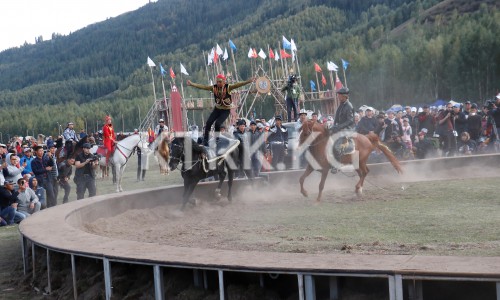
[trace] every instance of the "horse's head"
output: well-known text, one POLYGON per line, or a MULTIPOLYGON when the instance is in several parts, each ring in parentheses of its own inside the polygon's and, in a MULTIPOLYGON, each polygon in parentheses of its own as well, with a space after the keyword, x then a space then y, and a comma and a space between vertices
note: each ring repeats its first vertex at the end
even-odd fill
POLYGON ((180 162, 183 160, 184 154, 184 138, 180 137, 176 137, 171 141, 170 148, 170 156, 169 163, 168 163, 171 170, 175 170, 180 162))
POLYGON ((299 138, 299 145, 301 145, 314 133, 315 137, 314 135, 313 141, 320 136, 325 134, 326 131, 324 126, 320 124, 313 120, 308 120, 302 125, 301 132, 299 138))

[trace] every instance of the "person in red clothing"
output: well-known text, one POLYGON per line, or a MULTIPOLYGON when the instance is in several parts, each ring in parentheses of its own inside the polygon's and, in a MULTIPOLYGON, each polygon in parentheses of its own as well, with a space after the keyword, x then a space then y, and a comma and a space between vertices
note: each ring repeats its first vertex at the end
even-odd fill
POLYGON ((107 149, 106 156, 106 164, 110 163, 109 162, 109 159, 114 150, 116 142, 116 135, 112 124, 112 120, 111 116, 107 115, 105 118, 105 125, 104 125, 102 130, 103 134, 103 144, 106 149, 107 149))

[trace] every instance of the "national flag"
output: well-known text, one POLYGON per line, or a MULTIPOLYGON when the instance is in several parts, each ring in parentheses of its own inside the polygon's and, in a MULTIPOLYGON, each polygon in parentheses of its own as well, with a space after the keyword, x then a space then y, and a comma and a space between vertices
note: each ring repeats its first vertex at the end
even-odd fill
POLYGON ((284 59, 289 58, 293 57, 285 51, 286 50, 280 49, 281 57, 284 59))
POLYGON ((226 49, 225 47, 223 57, 221 57, 225 60, 227 60, 229 56, 228 55, 227 47, 226 49))
POLYGON ((249 51, 247 56, 249 57, 247 58, 252 58, 253 54, 253 52, 252 48, 249 48, 249 51))
POLYGON ((181 73, 189 76, 189 75, 186 69, 185 68, 181 62, 180 64, 180 71, 181 73))
POLYGON ((278 53, 277 51, 275 54, 275 61, 277 61, 281 58, 280 57, 278 53))
POLYGON ((325 85, 326 87, 327 82, 325 77, 323 73, 322 72, 322 77, 321 81, 324 87, 325 85))
POLYGON ((214 51, 214 56, 213 60, 215 64, 217 64, 219 60, 219 55, 217 51, 214 51))
POLYGON ((156 65, 148 55, 147 59, 147 63, 149 67, 155 67, 156 65))
POLYGON ((335 90, 337 91, 341 89, 342 87, 343 89, 343 85, 339 78, 337 73, 336 72, 335 86, 335 90))
POLYGON ((209 54, 208 52, 208 65, 211 65, 213 61, 214 53, 213 48, 212 50, 209 54))
POLYGON ((216 48, 216 52, 219 56, 223 54, 223 51, 219 45, 217 44, 216 48))
POLYGON ((314 67, 316 72, 322 72, 322 70, 320 66, 316 63, 314 63, 314 67))
POLYGON ((237 49, 234 43, 230 40, 229 39, 229 44, 230 48, 234 50, 235 52, 237 49))
POLYGON ((291 39, 291 48, 292 52, 296 52, 297 50, 296 44, 295 43, 293 39, 291 39))
POLYGON ((342 63, 344 70, 348 70, 347 69, 349 65, 349 62, 343 59, 341 59, 342 61, 342 63))
POLYGON ((283 49, 286 49, 291 50, 291 45, 290 41, 288 41, 285 37, 285 36, 282 37, 283 45, 283 49))
POLYGON ((162 76, 166 76, 166 72, 161 63, 160 64, 160 71, 162 76))
POLYGON ((334 63, 330 61, 328 62, 327 63, 327 68, 330 72, 331 71, 337 72, 338 70, 338 66, 334 63))
POLYGON ((258 54, 259 57, 263 59, 263 60, 267 58, 267 57, 263 50, 261 49, 263 48, 261 48, 258 54))
POLYGON ((252 51, 252 58, 257 58, 258 56, 258 55, 255 48, 253 48, 252 51))
POLYGON ((275 55, 271 47, 269 50, 269 58, 271 59, 275 59, 275 55))
POLYGON ((316 85, 313 80, 310 80, 311 91, 316 91, 316 85))
POLYGON ((170 69, 170 77, 173 79, 175 79, 176 76, 171 66, 170 69))

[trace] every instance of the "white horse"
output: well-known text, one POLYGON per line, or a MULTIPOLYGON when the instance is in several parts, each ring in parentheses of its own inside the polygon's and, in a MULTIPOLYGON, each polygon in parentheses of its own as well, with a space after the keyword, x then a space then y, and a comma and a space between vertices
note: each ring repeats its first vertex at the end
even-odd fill
MULTIPOLYGON (((112 164, 116 171, 116 192, 122 192, 121 182, 126 165, 136 146, 143 148, 148 147, 143 145, 139 145, 139 143, 144 144, 148 143, 144 139, 145 137, 143 133, 134 134, 120 141, 115 144, 115 150, 113 154, 110 158, 109 164, 112 164)), ((105 166, 106 164, 106 160, 105 156, 101 156, 99 161, 100 165, 105 166)), ((90 151, 95 154, 97 151, 97 146, 94 146, 90 151)))

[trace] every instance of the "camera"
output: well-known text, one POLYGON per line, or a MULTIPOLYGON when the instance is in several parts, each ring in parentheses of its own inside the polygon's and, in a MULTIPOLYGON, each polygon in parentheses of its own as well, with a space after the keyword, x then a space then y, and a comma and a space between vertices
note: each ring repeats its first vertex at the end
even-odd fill
POLYGON ((99 156, 95 155, 90 155, 88 159, 92 162, 96 161, 100 161, 98 160, 100 159, 99 156))

